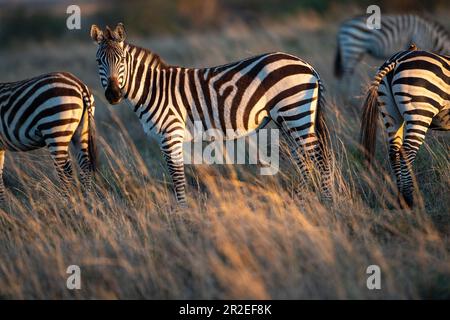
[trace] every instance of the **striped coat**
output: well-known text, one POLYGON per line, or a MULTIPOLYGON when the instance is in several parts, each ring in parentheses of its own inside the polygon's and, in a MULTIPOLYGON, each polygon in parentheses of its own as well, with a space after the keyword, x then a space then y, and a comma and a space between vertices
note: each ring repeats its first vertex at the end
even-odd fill
POLYGON ((72 170, 69 154, 69 145, 71 141, 77 154, 77 159, 82 171, 81 179, 87 190, 91 188, 91 173, 95 167, 94 117, 94 99, 86 85, 70 73, 58 72, 43 75, 22 81, 10 83, 0 83, 0 199, 4 201, 4 187, 2 179, 5 151, 29 151, 44 147, 48 148, 62 183, 62 190, 67 193, 68 183, 71 178, 72 170))
POLYGON ((413 188, 412 165, 418 151, 424 140, 428 129, 450 131, 450 57, 419 50, 414 45, 409 50, 400 52, 392 57, 381 66, 372 84, 365 102, 362 120, 362 143, 365 150, 367 159, 372 162, 375 150, 377 119, 379 113, 381 113, 388 136, 390 162, 395 175, 398 188, 401 196, 409 206, 413 206, 413 188))
MULTIPOLYGON (((292 138, 300 147, 298 158, 311 157, 322 175, 322 193, 327 200, 331 198, 330 185, 329 152, 324 149, 327 138, 321 107, 323 103, 323 87, 317 73, 309 64, 294 56, 283 53, 271 53, 257 56, 222 66, 199 69, 185 68, 167 65, 155 54, 150 51, 125 42, 125 33, 123 25, 119 24, 113 32, 108 28, 104 32, 94 25, 91 29, 91 37, 98 45, 97 58, 101 83, 105 90, 105 96, 111 104, 117 104, 123 99, 128 100, 146 132, 157 137, 166 160, 174 183, 177 199, 180 203, 185 204, 185 182, 183 164, 183 142, 192 139, 195 123, 200 122, 203 130, 216 129, 222 132, 226 139, 233 139, 249 134, 272 120, 292 138)), ((304 161, 299 163, 306 181, 309 174, 309 168, 304 161)))

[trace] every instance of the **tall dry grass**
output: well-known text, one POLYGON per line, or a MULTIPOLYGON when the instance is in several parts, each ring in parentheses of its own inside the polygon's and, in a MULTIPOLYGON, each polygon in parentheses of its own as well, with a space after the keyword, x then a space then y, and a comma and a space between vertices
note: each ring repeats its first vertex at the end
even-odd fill
MULTIPOLYGON (((231 26, 218 33, 193 34, 185 37, 153 39, 134 39, 137 43, 153 49, 172 63, 194 66, 214 65, 265 51, 282 50, 299 55, 314 65, 325 80, 329 104, 326 111, 332 137, 334 153, 335 203, 330 207, 320 205, 315 194, 308 191, 303 202, 291 197, 297 174, 294 166, 286 156, 279 174, 273 177, 259 176, 252 166, 187 166, 189 205, 187 210, 176 210, 167 172, 157 146, 145 137, 137 121, 126 106, 112 107, 105 103, 100 92, 95 63, 95 45, 85 44, 43 44, 25 47, 23 51, 1 51, 2 81, 13 80, 49 71, 64 69, 75 73, 95 90, 97 103, 96 121, 98 126, 101 166, 96 178, 95 194, 84 196, 76 188, 71 199, 63 201, 59 195, 57 180, 46 150, 29 153, 8 154, 5 168, 8 202, 0 212, 0 298, 38 299, 43 298, 179 298, 206 299, 219 298, 338 299, 450 298, 449 186, 450 182, 449 140, 447 135, 432 133, 419 153, 415 168, 421 195, 418 208, 412 211, 397 208, 395 189, 389 174, 385 143, 379 143, 377 172, 368 172, 363 166, 357 142, 359 124, 357 107, 344 104, 340 85, 331 78, 336 22, 323 21, 318 17, 314 25, 296 19, 255 29, 244 25, 231 26), (81 266, 82 290, 69 291, 66 287, 66 267, 73 264, 81 266), (374 263, 382 269, 382 289, 370 291, 366 286, 366 267, 374 263)), ((358 96, 363 94, 357 83, 367 83, 372 69, 367 66, 352 89, 358 96)))

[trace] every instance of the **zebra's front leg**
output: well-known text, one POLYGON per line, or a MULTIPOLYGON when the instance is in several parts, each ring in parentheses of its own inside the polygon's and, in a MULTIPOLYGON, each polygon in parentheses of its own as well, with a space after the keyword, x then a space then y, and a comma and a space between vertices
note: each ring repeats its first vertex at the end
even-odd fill
POLYGON ((0 204, 5 202, 5 190, 3 178, 3 172, 5 156, 5 150, 0 150, 0 204))
POLYGON ((177 136, 176 138, 172 138, 168 137, 163 139, 161 145, 161 149, 166 160, 167 166, 172 180, 177 201, 180 206, 185 207, 187 206, 186 195, 186 187, 184 167, 183 154, 183 136, 177 136))

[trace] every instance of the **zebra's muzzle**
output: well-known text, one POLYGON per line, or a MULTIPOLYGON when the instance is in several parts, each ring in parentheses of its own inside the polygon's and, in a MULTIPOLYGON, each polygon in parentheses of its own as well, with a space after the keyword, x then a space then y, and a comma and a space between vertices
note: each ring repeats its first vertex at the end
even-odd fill
POLYGON ((109 103, 113 105, 120 103, 122 101, 123 97, 122 91, 119 86, 117 82, 117 81, 112 80, 108 80, 108 85, 105 91, 105 96, 109 103))

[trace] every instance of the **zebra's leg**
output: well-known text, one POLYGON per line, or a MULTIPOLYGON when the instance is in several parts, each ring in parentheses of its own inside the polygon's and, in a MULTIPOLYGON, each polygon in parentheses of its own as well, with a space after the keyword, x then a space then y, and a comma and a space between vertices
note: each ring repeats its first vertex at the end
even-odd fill
POLYGON ((400 196, 402 193, 403 188, 401 170, 401 165, 400 161, 401 157, 401 150, 403 142, 403 138, 404 120, 398 109, 390 91, 386 86, 385 78, 384 77, 380 84, 379 91, 378 104, 382 118, 387 134, 387 140, 389 147, 389 155, 390 165, 395 176, 397 188, 400 196))
POLYGON ((86 149, 80 149, 80 150, 77 155, 77 161, 79 166, 81 170, 80 178, 85 192, 91 192, 92 190, 92 177, 93 171, 89 156, 89 155, 86 149))
POLYGON ((323 149, 319 144, 315 149, 314 161, 316 166, 319 170, 320 176, 320 188, 322 199, 325 201, 330 202, 333 200, 332 195, 332 191, 331 162, 331 155, 330 150, 323 149))
POLYGON ((396 184, 398 189, 399 195, 403 193, 403 186, 401 170, 401 158, 402 128, 400 128, 398 132, 393 135, 394 136, 388 138, 389 142, 389 159, 391 167, 396 179, 396 184), (399 144, 400 142, 400 148, 398 144, 399 144))
POLYGON ((5 190, 3 178, 3 172, 5 156, 5 150, 0 150, 0 203, 4 203, 5 199, 5 190))
POLYGON ((404 138, 401 153, 401 171, 403 188, 402 193, 403 198, 409 207, 413 207, 413 195, 414 187, 412 166, 414 162, 417 153, 420 147, 423 143, 427 132, 434 117, 439 111, 431 105, 407 101, 406 103, 401 101, 401 97, 399 96, 398 106, 402 108, 402 112, 405 123, 404 138))
POLYGON ((308 188, 308 184, 312 181, 312 164, 311 160, 312 156, 312 153, 310 149, 305 148, 305 146, 300 143, 296 143, 291 149, 292 155, 297 165, 301 175, 299 184, 295 187, 294 191, 297 197, 302 198, 301 193, 308 188))
POLYGON ((408 206, 411 207, 414 205, 413 193, 414 189, 414 175, 412 167, 419 149, 425 140, 425 136, 431 122, 432 118, 428 118, 417 114, 404 114, 406 126, 404 139, 401 154, 401 171, 403 187, 402 190, 402 196, 408 206))
MULTIPOLYGON (((88 136, 89 132, 87 120, 85 122, 80 124, 72 138, 72 143, 74 147, 78 164, 81 170, 80 175, 80 180, 85 192, 90 192, 92 189, 92 182, 93 166, 90 158, 89 149, 89 138, 88 136)), ((82 120, 83 122, 84 116, 82 120)))
POLYGON ((305 190, 311 180, 314 167, 319 168, 321 175, 321 187, 322 195, 324 199, 331 199, 331 181, 329 163, 325 162, 325 154, 320 151, 321 148, 315 126, 317 105, 317 99, 313 99, 319 95, 319 87, 312 90, 299 92, 282 101, 284 102, 277 106, 270 111, 270 116, 278 126, 284 133, 291 145, 291 152, 293 157, 299 168, 301 177, 300 182, 295 189, 296 196, 302 199, 302 191, 305 190), (301 103, 306 99, 311 99, 310 103, 301 103))
POLYGON ((299 147, 301 155, 297 162, 300 169, 302 178, 300 183, 296 190, 297 196, 300 196, 301 192, 306 188, 311 179, 313 169, 318 169, 320 176, 320 192, 322 200, 329 202, 332 202, 331 181, 330 155, 328 150, 323 150, 322 146, 320 145, 318 137, 314 134, 310 134, 308 137, 308 142, 301 141, 299 147))
POLYGON ((168 170, 173 182, 176 198, 179 205, 183 207, 187 206, 186 195, 186 184, 184 168, 183 153, 183 135, 173 135, 169 137, 164 137, 161 142, 161 149, 167 164, 168 170))
POLYGON ((72 178, 73 173, 72 166, 69 156, 69 141, 63 141, 57 140, 57 137, 46 138, 46 144, 50 151, 50 154, 53 160, 61 185, 61 190, 64 195, 69 196, 69 189, 72 178))
POLYGON ((324 199, 331 199, 331 181, 329 163, 325 161, 325 155, 321 150, 318 138, 315 132, 304 133, 299 136, 299 131, 288 127, 288 125, 294 125, 284 121, 281 126, 285 137, 288 142, 292 156, 300 172, 300 180, 294 191, 296 197, 303 199, 302 194, 308 187, 308 186, 312 180, 313 170, 315 166, 320 170, 321 180, 321 193, 324 199))

